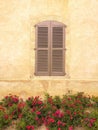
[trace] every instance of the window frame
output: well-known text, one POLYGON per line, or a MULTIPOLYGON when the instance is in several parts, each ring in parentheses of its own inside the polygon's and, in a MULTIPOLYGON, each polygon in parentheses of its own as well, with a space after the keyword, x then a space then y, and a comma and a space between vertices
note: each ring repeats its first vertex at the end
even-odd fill
MULTIPOLYGON (((41 22, 35 25, 35 75, 38 76, 64 76, 65 74, 65 49, 66 51, 65 46, 65 35, 66 37, 65 33, 65 29, 66 25, 60 22, 56 21, 44 21, 42 22, 41 22), (62 52, 63 54, 63 71, 58 73, 59 72, 54 72, 53 74, 52 70, 52 50, 56 48, 53 48, 52 45, 53 40, 52 42, 53 32, 53 27, 62 27, 63 29, 63 48, 60 49, 64 51, 62 52), (48 46, 47 51, 48 49, 48 74, 47 72, 45 73, 41 72, 43 73, 37 71, 37 63, 38 59, 37 56, 38 58, 37 51, 40 50, 40 48, 38 48, 38 27, 48 27, 48 46), (51 62, 49 62, 50 60, 51 62), (52 44, 49 44, 50 43, 52 44)), ((41 47, 41 50, 45 50, 43 49, 41 47)), ((57 50, 59 49, 58 47, 57 50)), ((46 48, 45 49, 46 51, 46 48)))

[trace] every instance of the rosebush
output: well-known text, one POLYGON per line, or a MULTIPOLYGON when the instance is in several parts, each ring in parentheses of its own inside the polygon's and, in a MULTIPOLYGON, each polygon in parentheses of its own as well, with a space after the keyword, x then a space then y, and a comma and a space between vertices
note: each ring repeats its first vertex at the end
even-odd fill
POLYGON ((0 106, 0 129, 5 128, 10 125, 11 121, 11 119, 7 112, 7 110, 6 112, 4 108, 0 106))
POLYGON ((84 124, 88 130, 90 129, 93 130, 97 130, 98 128, 98 109, 94 109, 93 111, 84 118, 84 124))
POLYGON ((21 116, 19 119, 18 123, 17 124, 17 129, 20 130, 29 130, 33 129, 37 127, 37 123, 35 119, 36 119, 36 113, 35 112, 31 112, 33 111, 27 106, 25 106, 22 111, 21 116), (31 128, 31 126, 32 126, 32 127, 31 128))
POLYGON ((12 106, 14 104, 18 104, 19 100, 19 97, 15 95, 11 95, 11 94, 7 96, 3 99, 2 99, 1 103, 2 101, 3 106, 8 107, 12 106))
POLYGON ((10 125, 13 125, 13 121, 17 120, 16 121, 16 129, 19 130, 34 130, 43 125, 47 126, 46 127, 46 130, 74 130, 74 128, 79 126, 81 127, 85 127, 85 129, 97 130, 98 128, 98 97, 94 97, 86 96, 82 93, 77 93, 79 94, 69 94, 63 95, 63 97, 62 98, 58 96, 53 97, 48 94, 45 95, 45 99, 43 100, 38 96, 34 97, 30 97, 25 101, 17 96, 15 95, 9 95, 2 99, 0 103, 0 128, 1 130, 6 127, 10 125))

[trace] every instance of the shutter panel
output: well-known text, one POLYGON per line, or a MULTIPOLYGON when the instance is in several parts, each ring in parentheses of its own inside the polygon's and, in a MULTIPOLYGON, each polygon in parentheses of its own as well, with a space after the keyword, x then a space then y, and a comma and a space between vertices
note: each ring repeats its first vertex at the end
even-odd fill
POLYGON ((52 72, 62 72, 63 70, 63 51, 61 50, 53 50, 52 53, 52 72))
POLYGON ((48 55, 48 51, 46 50, 38 50, 37 53, 38 57, 37 55, 38 60, 37 63, 37 68, 38 72, 47 72, 48 70, 48 57, 47 59, 48 55))
POLYGON ((63 28, 61 27, 53 27, 53 32, 52 36, 53 34, 53 38, 52 47, 55 48, 62 48, 63 46, 63 28))
POLYGON ((46 21, 39 23, 35 26, 36 28, 36 49, 35 47, 36 53, 35 52, 36 57, 35 74, 39 76, 46 76, 44 75, 50 76, 54 75, 55 76, 65 75, 65 45, 65 36, 64 38, 65 30, 65 25, 62 23, 54 21, 46 21))
POLYGON ((51 33, 52 37, 52 63, 51 67, 52 65, 51 70, 52 75, 57 75, 55 76, 59 75, 57 76, 62 75, 64 75, 65 74, 64 69, 64 28, 63 27, 55 26, 56 27, 52 27, 52 35, 51 33))
POLYGON ((47 48, 48 46, 48 27, 38 27, 38 48, 47 48))
POLYGON ((49 71, 48 73, 48 27, 42 27, 38 26, 37 29, 37 41, 36 54, 36 58, 37 56, 36 61, 36 75, 40 75, 45 76, 43 75, 48 75, 49 71))

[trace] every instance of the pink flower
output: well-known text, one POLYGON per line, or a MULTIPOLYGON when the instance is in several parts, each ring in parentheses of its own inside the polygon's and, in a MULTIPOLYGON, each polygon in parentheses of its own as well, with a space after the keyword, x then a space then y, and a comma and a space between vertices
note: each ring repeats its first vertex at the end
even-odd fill
POLYGON ((58 130, 61 130, 61 128, 58 128, 58 130))
POLYGON ((37 117, 34 119, 38 121, 39 118, 37 117))
POLYGON ((73 130, 73 126, 71 126, 70 125, 69 130, 73 130))
POLYGON ((49 118, 49 122, 54 123, 55 122, 53 118, 49 118))
POLYGON ((92 124, 90 123, 87 125, 90 127, 92 127, 92 124))
POLYGON ((90 120, 91 125, 92 124, 97 120, 93 118, 91 119, 90 120))
POLYGON ((26 126, 26 129, 29 130, 30 130, 30 126, 26 126))
POLYGON ((37 111, 36 114, 39 115, 42 113, 39 111, 37 111))
POLYGON ((22 118, 22 114, 18 114, 20 115, 17 117, 22 118))
POLYGON ((4 116, 4 119, 8 120, 6 119, 8 119, 8 115, 6 113, 4 116))
POLYGON ((57 123, 58 126, 62 125, 62 123, 63 122, 59 121, 57 123))
POLYGON ((71 101, 72 100, 69 96, 68 100, 71 101))
POLYGON ((66 110, 66 112, 69 116, 71 113, 71 111, 70 110, 66 110))
POLYGON ((34 126, 31 126, 31 130, 34 130, 34 126))
POLYGON ((7 99, 8 97, 9 96, 4 97, 7 99))
POLYGON ((66 124, 67 123, 62 123, 62 126, 65 126, 66 124))
POLYGON ((42 101, 38 101, 38 104, 41 105, 42 103, 42 101))
POLYGON ((29 125, 25 127, 27 128, 25 129, 30 130, 34 130, 34 126, 31 126, 29 125))
POLYGON ((74 112, 74 116, 75 115, 78 113, 74 112))
POLYGON ((48 101, 50 104, 53 104, 53 100, 51 96, 50 98, 49 96, 48 101))
POLYGON ((71 121, 73 118, 71 115, 70 117, 71 121))
POLYGON ((89 118, 85 118, 85 121, 89 121, 89 118))
POLYGON ((59 110, 57 110, 53 115, 53 116, 61 118, 64 116, 64 113, 59 110))
POLYGON ((19 103, 18 104, 18 110, 23 109, 25 106, 26 105, 25 102, 21 102, 19 103))

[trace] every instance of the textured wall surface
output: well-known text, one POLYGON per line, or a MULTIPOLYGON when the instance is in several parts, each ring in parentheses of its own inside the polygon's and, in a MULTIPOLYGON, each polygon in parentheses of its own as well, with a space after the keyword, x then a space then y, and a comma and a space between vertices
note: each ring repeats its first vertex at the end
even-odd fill
POLYGON ((44 92, 48 92, 52 95, 58 94, 61 95, 70 90, 74 90, 72 92, 83 91, 89 94, 93 94, 98 95, 98 16, 98 0, 80 0, 76 2, 75 0, 9 0, 0 0, 0 93, 1 97, 10 93, 16 94, 21 96, 25 98, 30 95, 43 95, 44 92), (66 56, 66 76, 55 77, 41 76, 34 76, 35 68, 35 50, 34 52, 35 44, 35 30, 34 25, 38 23, 47 20, 56 20, 63 23, 67 25, 66 32, 66 49, 67 47, 66 56))
POLYGON ((80 0, 75 3, 75 0, 69 0, 69 4, 70 20, 70 35, 71 41, 70 39, 71 48, 71 52, 70 69, 70 74, 72 78, 89 79, 94 79, 98 80, 98 43, 98 17, 97 19, 98 11, 98 0, 80 0))

